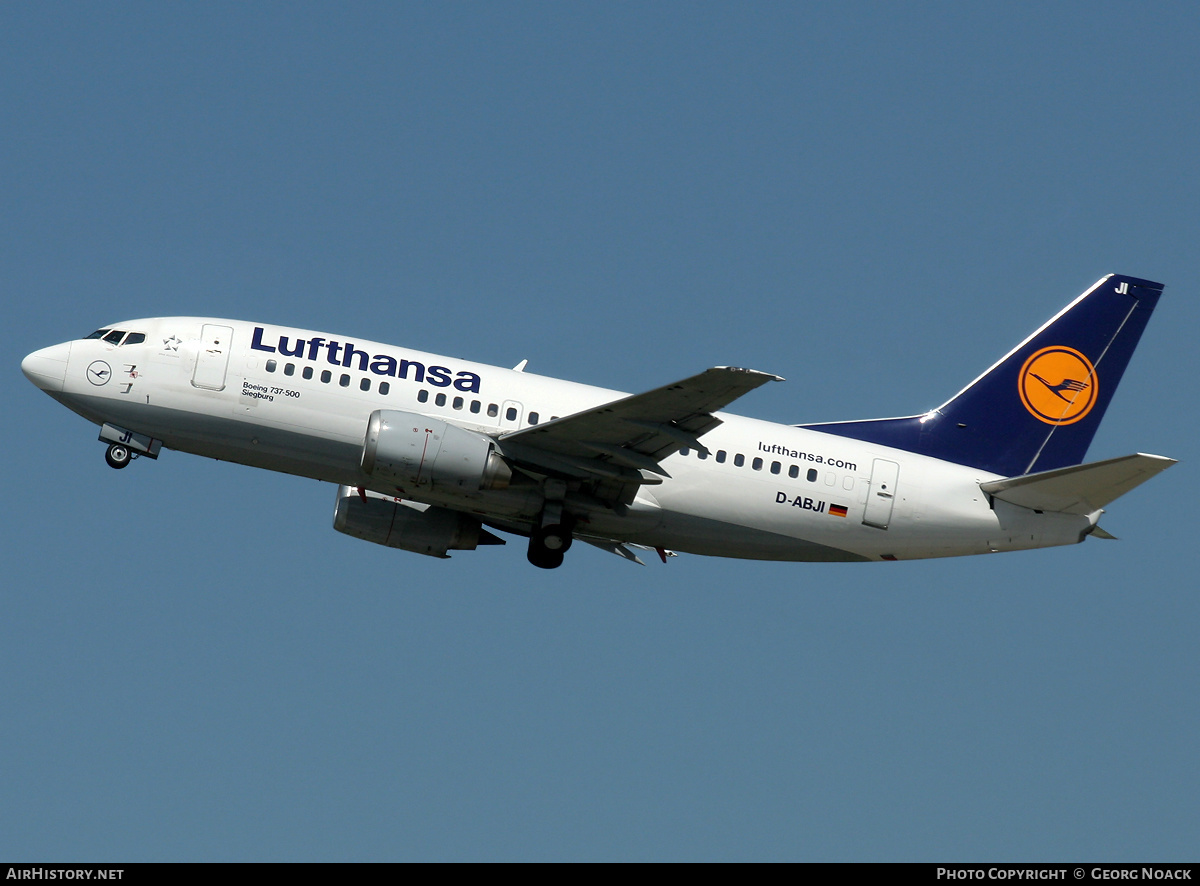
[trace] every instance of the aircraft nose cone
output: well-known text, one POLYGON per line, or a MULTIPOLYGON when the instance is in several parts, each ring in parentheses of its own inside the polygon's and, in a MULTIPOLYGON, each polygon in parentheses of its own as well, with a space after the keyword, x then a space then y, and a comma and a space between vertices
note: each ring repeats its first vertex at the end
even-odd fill
POLYGON ((31 382, 41 389, 48 392, 59 392, 63 390, 71 347, 71 343, 63 343, 35 351, 24 358, 21 365, 22 371, 31 382))

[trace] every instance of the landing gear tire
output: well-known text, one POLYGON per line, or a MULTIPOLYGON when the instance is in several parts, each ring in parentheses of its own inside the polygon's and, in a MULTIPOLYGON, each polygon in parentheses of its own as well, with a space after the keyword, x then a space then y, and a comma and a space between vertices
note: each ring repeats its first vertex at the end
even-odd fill
POLYGON ((562 564, 565 553, 571 545, 572 537, 567 527, 556 523, 537 530, 531 535, 528 553, 528 561, 539 568, 550 569, 556 568, 562 564))
POLYGON ((563 552, 553 552, 531 545, 527 556, 530 563, 535 566, 544 569, 553 569, 559 567, 563 563, 564 557, 563 552))
POLYGON ((112 443, 108 448, 105 454, 105 459, 108 465, 115 469, 121 469, 127 466, 132 458, 132 452, 127 446, 117 443, 112 443))

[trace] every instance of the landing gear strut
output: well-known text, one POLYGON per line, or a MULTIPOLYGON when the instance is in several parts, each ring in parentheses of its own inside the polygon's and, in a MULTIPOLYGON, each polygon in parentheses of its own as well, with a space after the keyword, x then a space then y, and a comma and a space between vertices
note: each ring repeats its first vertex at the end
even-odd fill
POLYGON ((105 459, 108 465, 115 469, 121 469, 127 466, 133 457, 133 453, 129 447, 120 443, 111 443, 105 454, 105 459))

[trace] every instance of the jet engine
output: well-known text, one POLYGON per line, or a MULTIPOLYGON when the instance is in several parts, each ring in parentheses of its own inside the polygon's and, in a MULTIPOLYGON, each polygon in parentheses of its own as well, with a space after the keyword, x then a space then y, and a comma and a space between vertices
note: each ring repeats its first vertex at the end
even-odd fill
POLYGON ((473 492, 508 488, 512 471, 496 450, 495 442, 487 436, 469 431, 437 419, 397 410, 376 410, 370 416, 361 462, 362 469, 370 476, 404 490, 429 489, 446 492, 473 492))
POLYGON ((352 486, 339 486, 333 525, 336 530, 360 539, 391 547, 442 558, 448 558, 447 550, 474 550, 478 545, 505 544, 504 540, 483 529, 479 520, 457 511, 395 499, 365 490, 361 493, 352 486))

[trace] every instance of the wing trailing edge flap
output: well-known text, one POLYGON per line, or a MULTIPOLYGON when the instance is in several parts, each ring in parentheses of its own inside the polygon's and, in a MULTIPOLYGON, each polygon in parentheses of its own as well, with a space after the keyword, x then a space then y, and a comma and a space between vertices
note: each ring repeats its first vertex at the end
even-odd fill
POLYGON ((630 548, 656 553, 665 564, 668 558, 679 556, 676 552, 629 542, 620 542, 615 540, 584 535, 576 535, 578 539, 600 549, 617 555, 629 561, 645 567, 645 563, 630 548))
POLYGON ((578 536, 579 540, 583 541, 600 549, 617 555, 629 561, 645 566, 645 562, 638 557, 626 544, 612 540, 596 538, 585 536, 578 536))
POLYGON ((678 382, 624 398, 549 422, 499 436, 502 453, 519 461, 577 478, 638 484, 661 483, 667 473, 658 463, 684 446, 708 452, 698 438, 722 423, 713 413, 769 381, 783 381, 778 376, 754 370, 729 367, 715 367, 678 382))
POLYGON ((1095 512, 1174 464, 1176 460, 1161 456, 1138 453, 1117 458, 1043 472, 981 483, 980 490, 998 499, 1030 509, 1084 515, 1095 512))

